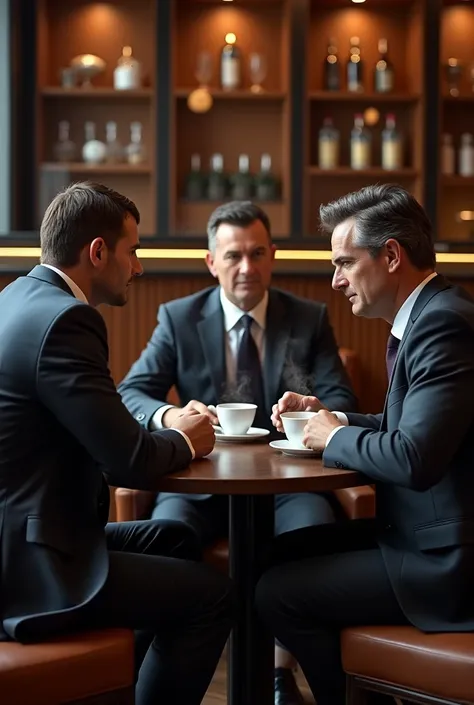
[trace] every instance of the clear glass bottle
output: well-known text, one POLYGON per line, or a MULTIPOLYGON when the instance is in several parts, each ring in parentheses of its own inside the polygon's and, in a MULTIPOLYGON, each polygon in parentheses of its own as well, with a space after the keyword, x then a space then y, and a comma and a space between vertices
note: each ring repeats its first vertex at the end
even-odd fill
POLYGON ((459 175, 468 177, 474 175, 474 152, 473 135, 470 133, 465 133, 461 135, 461 139, 459 151, 459 175))
POLYGON ((131 90, 140 88, 141 84, 141 64, 132 56, 132 48, 129 46, 124 46, 122 50, 122 56, 118 59, 113 78, 114 80, 114 88, 117 90, 131 90))
POLYGON ((330 91, 336 91, 340 90, 340 66, 337 54, 337 47, 334 39, 330 39, 327 51, 327 54, 324 65, 324 89, 330 91))
POLYGON ((85 132, 85 141, 82 150, 82 155, 84 162, 91 164, 98 164, 103 162, 106 156, 106 144, 96 138, 96 124, 92 121, 86 121, 84 126, 85 132))
POLYGON ((232 199, 239 200, 247 200, 252 197, 253 185, 253 180, 250 171, 250 167, 249 156, 246 154, 240 154, 238 161, 238 172, 232 175, 230 182, 231 189, 230 190, 232 199))
POLYGON ((394 87, 394 68, 388 57, 388 44, 387 39, 381 38, 378 43, 379 59, 376 64, 374 75, 374 88, 377 93, 385 93, 393 91, 394 87))
POLYGON ((58 127, 58 139, 54 147, 54 157, 57 162, 65 163, 68 162, 74 162, 76 157, 76 145, 70 138, 70 122, 64 120, 59 122, 58 127))
POLYGON ((142 122, 135 121, 130 124, 130 142, 126 148, 126 158, 128 163, 134 165, 145 163, 147 157, 146 149, 143 142, 143 135, 142 122))
POLYGON ((270 154, 265 153, 261 155, 260 170, 255 176, 255 198, 259 201, 274 201, 278 200, 280 193, 280 184, 278 179, 272 169, 272 160, 270 154))
POLYGON ((368 169, 371 165, 371 145, 372 141, 370 131, 365 127, 363 114, 356 114, 354 118, 354 126, 351 132, 350 143, 350 164, 352 169, 368 169))
POLYGON ((440 159, 441 165, 441 173, 445 175, 453 175, 455 172, 455 151, 453 141, 453 136, 450 134, 442 134, 442 142, 440 159))
POLYGON ((347 66, 347 88, 349 92, 363 92, 363 62, 361 56, 360 42, 359 37, 353 36, 350 41, 350 51, 347 66))
POLYGON ((225 44, 221 53, 221 85, 224 90, 235 90, 240 86, 241 80, 241 54, 239 49, 236 45, 236 35, 232 33, 228 33, 225 37, 225 44))
POLYGON ((210 171, 208 175, 207 190, 207 198, 212 201, 223 201, 227 195, 227 180, 224 171, 224 162, 222 154, 217 153, 212 156, 210 162, 210 171))
POLYGON ((191 169, 186 178, 185 189, 185 198, 192 201, 204 200, 206 193, 205 189, 206 187, 206 181, 201 166, 201 156, 198 154, 193 154, 191 158, 191 169))
POLYGON ((390 170, 402 169, 403 164, 403 147, 401 133, 397 130, 395 114, 387 114, 385 128, 382 132, 382 144, 381 165, 383 169, 390 170))
POLYGON ((117 138, 117 123, 114 121, 110 121, 106 123, 106 162, 111 163, 119 163, 123 161, 124 154, 124 150, 122 145, 117 138))
POLYGON ((318 145, 318 164, 320 169, 333 169, 339 167, 340 141, 340 133, 334 126, 332 117, 326 117, 319 132, 318 145))

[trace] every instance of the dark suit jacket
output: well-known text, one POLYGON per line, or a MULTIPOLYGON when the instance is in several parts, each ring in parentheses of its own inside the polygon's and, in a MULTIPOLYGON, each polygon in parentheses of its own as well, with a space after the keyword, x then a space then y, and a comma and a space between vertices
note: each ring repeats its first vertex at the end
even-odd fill
MULTIPOLYGON (((131 413, 143 415, 142 423, 146 426, 157 409, 164 405, 170 388, 175 385, 183 405, 194 399, 210 405, 225 399, 226 375, 224 318, 220 298, 219 287, 211 287, 196 294, 169 302, 160 307, 158 315, 159 322, 146 348, 119 386, 119 391, 131 413)), ((357 402, 338 354, 337 346, 324 304, 303 299, 277 289, 270 289, 265 336, 265 356, 263 368, 265 405, 268 429, 272 428, 270 420, 272 406, 285 391, 290 390, 317 395, 330 409, 355 410, 357 402)))
POLYGON ((443 276, 437 276, 426 285, 417 299, 399 349, 387 395, 383 414, 374 416, 348 414, 350 426, 337 432, 324 451, 324 463, 330 467, 349 467, 363 472, 376 483, 377 499, 378 540, 397 599, 409 620, 421 629, 428 631, 472 631, 474 627, 474 303, 467 293, 452 286, 443 276))
POLYGON ((19 278, 0 293, 0 500, 1 586, 0 612, 5 632, 11 637, 23 641, 37 640, 51 634, 74 628, 81 624, 81 610, 102 587, 109 571, 104 529, 108 513, 108 490, 103 481, 103 471, 113 485, 154 489, 159 476, 166 472, 185 468, 192 457, 185 439, 175 431, 150 434, 129 414, 116 390, 108 369, 108 352, 106 328, 101 315, 93 308, 76 299, 61 277, 47 268, 37 265, 28 276, 19 278))

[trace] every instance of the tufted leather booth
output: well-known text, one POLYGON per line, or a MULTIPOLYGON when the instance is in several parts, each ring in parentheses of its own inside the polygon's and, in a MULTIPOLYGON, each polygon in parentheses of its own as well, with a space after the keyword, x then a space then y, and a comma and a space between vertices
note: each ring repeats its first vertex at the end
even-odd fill
POLYGON ((45 643, 23 645, 16 642, 0 642, 0 701, 6 705, 92 705, 134 705, 134 636, 132 631, 121 629, 108 629, 99 631, 85 632, 53 639, 45 643))
POLYGON ((348 705, 365 705, 368 692, 374 691, 390 695, 403 701, 435 705, 474 704, 474 633, 426 634, 410 626, 373 626, 369 627, 346 628, 341 634, 341 643, 343 667, 348 677, 348 705))

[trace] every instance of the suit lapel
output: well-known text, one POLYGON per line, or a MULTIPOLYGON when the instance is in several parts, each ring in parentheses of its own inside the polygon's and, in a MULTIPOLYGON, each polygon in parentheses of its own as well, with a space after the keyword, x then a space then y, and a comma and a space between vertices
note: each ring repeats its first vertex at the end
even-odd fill
POLYGON ((218 401, 221 397, 225 386, 226 376, 225 348, 224 327, 224 320, 223 313, 220 301, 219 286, 210 295, 202 309, 202 319, 197 325, 198 333, 203 351, 212 380, 215 392, 215 397, 218 401))
POLYGON ((441 275, 437 275, 425 285, 417 298, 410 314, 409 319, 402 338, 395 361, 387 392, 385 399, 382 422, 382 426, 385 422, 385 420, 388 398, 396 373, 398 362, 403 348, 413 326, 418 317, 422 312, 424 308, 433 297, 442 291, 452 286, 448 280, 441 275))
POLYGON ((270 289, 266 320, 264 370, 264 387, 266 410, 270 410, 277 398, 292 328, 290 312, 281 300, 278 291, 270 289))

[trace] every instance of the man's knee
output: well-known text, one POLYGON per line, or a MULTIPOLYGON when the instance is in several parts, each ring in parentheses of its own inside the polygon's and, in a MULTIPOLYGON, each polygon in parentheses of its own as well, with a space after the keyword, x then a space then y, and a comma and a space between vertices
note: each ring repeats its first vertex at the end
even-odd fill
POLYGON ((148 526, 147 537, 147 544, 145 553, 155 555, 160 555, 194 561, 200 561, 202 558, 202 549, 197 535, 189 526, 180 521, 159 519, 155 520, 151 519, 146 521, 148 526))

